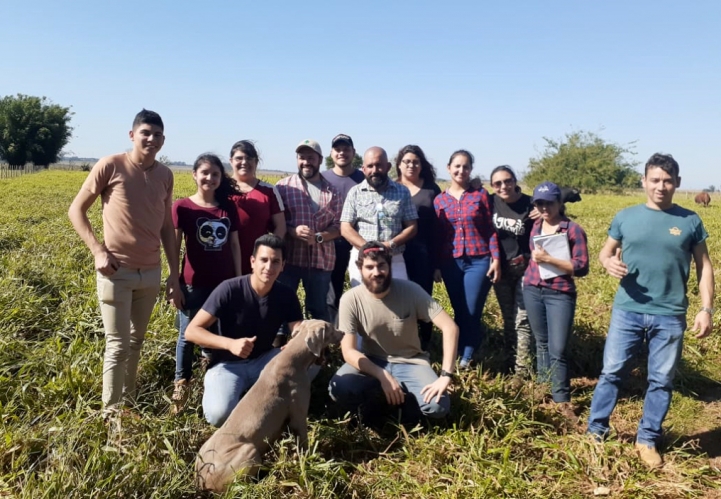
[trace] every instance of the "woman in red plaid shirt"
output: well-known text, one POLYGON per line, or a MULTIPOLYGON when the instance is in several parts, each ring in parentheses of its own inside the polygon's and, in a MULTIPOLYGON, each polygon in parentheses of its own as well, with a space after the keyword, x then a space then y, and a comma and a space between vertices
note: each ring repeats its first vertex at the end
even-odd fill
POLYGON ((566 217, 561 199, 561 190, 555 183, 543 182, 535 188, 532 201, 541 214, 531 230, 530 237, 531 259, 523 278, 523 297, 532 331, 536 341, 537 369, 540 382, 551 382, 552 397, 559 411, 571 420, 578 420, 570 396, 570 378, 568 372, 567 348, 573 324, 576 302, 576 289, 573 277, 581 277, 588 274, 589 265, 586 233, 580 226, 566 217), (550 255, 534 237, 564 233, 567 237, 570 260, 550 255), (553 277, 542 278, 539 267, 552 269, 553 277))
POLYGON ((451 179, 450 187, 435 198, 434 205, 440 229, 439 237, 441 265, 441 271, 454 312, 454 318, 459 328, 458 354, 460 358, 459 368, 465 369, 469 367, 474 353, 482 341, 484 333, 481 318, 487 296, 493 283, 500 279, 500 257, 497 234, 494 227, 488 193, 483 187, 476 188, 471 185, 470 177, 474 160, 471 152, 460 150, 453 153, 447 166, 451 179))

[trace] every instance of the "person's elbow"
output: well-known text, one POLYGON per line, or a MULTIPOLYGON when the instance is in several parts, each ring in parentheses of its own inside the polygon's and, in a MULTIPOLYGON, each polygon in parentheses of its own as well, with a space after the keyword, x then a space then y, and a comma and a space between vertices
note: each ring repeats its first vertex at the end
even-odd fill
POLYGON ((341 222, 340 225, 340 235, 347 239, 348 237, 352 236, 353 229, 352 225, 348 222, 341 222))
POLYGON ((198 343, 200 334, 198 330, 199 326, 195 325, 191 320, 191 322, 186 329, 185 336, 186 340, 192 343, 198 343))
POLYGON ((448 335, 454 338, 458 338, 460 333, 460 331, 458 325, 453 321, 450 322, 452 323, 445 325, 442 331, 444 335, 448 335))
POLYGON ((573 273, 574 277, 584 277, 588 275, 589 273, 589 269, 590 269, 588 261, 586 259, 586 261, 577 266, 578 267, 574 266, 574 270, 573 273))

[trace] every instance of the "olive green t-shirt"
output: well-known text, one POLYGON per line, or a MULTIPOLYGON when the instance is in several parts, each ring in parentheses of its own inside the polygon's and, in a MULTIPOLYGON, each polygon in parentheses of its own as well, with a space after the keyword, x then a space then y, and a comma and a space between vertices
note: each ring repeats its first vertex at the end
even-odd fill
POLYGON ((628 274, 621 280, 613 306, 631 312, 658 315, 685 315, 688 306, 687 287, 693 248, 707 239, 708 235, 699 216, 694 212, 676 205, 667 210, 655 210, 643 205, 637 205, 623 210, 616 215, 608 231, 609 237, 621 242, 622 260, 628 267, 628 274))
POLYGON ((358 335, 362 338, 361 350, 365 355, 383 359, 393 363, 428 363, 428 355, 421 349, 417 325, 418 320, 429 322, 443 310, 441 306, 417 284, 410 281, 393 279, 388 293, 383 299, 377 299, 362 285, 353 288, 342 295, 339 308, 339 329, 349 334, 358 335))

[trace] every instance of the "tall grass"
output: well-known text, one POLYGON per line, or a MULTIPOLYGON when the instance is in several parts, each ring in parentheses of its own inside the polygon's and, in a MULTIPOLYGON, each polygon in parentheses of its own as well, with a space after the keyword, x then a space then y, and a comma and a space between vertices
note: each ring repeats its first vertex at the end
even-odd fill
MULTIPOLYGON (((299 456, 290 438, 276 445, 262 480, 235 484, 224 497, 470 498, 487 497, 588 497, 597 486, 607 486, 615 497, 721 497, 721 389, 721 358, 718 333, 701 342, 688 337, 676 393, 667 424, 665 467, 650 473, 634 456, 631 444, 643 404, 643 364, 636 370, 612 420, 616 432, 607 444, 597 444, 582 436, 582 429, 562 419, 543 401, 547 388, 530 383, 520 391, 512 389, 507 378, 498 373, 501 365, 500 309, 491 297, 484 318, 490 330, 483 366, 462 376, 452 395, 452 414, 444 424, 410 431, 388 428, 379 433, 350 425, 330 412, 325 394, 330 368, 315 382, 310 421, 311 449, 299 456)), ((104 341, 96 296, 92 259, 67 221, 66 211, 85 174, 81 172, 45 171, 32 176, 0 181, 0 411, 4 434, 0 442, 0 497, 197 497, 193 482, 193 462, 198 449, 213 430, 203 421, 198 392, 193 393, 190 410, 178 417, 170 417, 168 408, 174 368, 175 331, 172 310, 160 300, 152 317, 140 365, 138 418, 125 417, 120 437, 110 439, 100 413, 101 370, 104 341)), ((586 417, 595 379, 600 371, 603 342, 616 285, 595 260, 611 218, 618 209, 643 200, 637 196, 584 196, 584 202, 569 207, 570 214, 587 230, 593 259, 590 276, 579 281, 579 301, 572 350, 574 396, 586 417)), ((721 233, 721 212, 714 206, 700 212, 709 231, 712 260, 721 266, 721 250, 716 236, 721 233)), ((190 175, 177 174, 177 196, 186 196, 194 191, 190 175)), ((700 307, 696 284, 691 284, 691 311, 700 307)), ((442 286, 436 286, 436 296, 448 311, 450 306, 442 286)), ((94 226, 100 228, 100 211, 96 205, 90 213, 94 226)))

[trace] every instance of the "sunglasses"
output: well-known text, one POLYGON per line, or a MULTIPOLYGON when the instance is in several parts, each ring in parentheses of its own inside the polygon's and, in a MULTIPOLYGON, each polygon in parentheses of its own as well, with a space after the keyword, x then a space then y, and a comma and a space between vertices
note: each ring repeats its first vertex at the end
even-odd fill
POLYGON ((555 201, 537 200, 533 202, 534 205, 538 207, 543 207, 552 205, 557 202, 555 201))
POLYGON ((515 180, 511 178, 510 178, 502 180, 492 182, 492 186, 497 189, 504 185, 509 186, 511 186, 515 184, 515 180))

